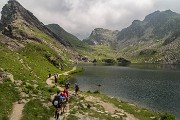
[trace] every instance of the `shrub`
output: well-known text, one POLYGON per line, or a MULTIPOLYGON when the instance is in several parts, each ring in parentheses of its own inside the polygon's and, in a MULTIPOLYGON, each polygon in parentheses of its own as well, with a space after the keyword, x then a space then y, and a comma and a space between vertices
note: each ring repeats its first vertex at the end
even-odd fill
POLYGON ((170 114, 166 113, 162 115, 161 114, 160 120, 175 120, 175 116, 174 116, 170 114))
POLYGON ((100 92, 101 91, 97 90, 92 93, 96 94, 100 94, 100 92))

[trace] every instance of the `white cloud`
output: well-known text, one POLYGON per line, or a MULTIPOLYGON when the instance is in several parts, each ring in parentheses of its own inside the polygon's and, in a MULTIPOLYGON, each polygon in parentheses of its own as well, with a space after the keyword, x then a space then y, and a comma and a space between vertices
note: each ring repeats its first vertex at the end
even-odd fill
MULTIPOLYGON (((133 20, 138 19, 143 20, 146 15, 157 10, 162 10, 171 9, 175 11, 176 12, 180 12, 180 8, 179 7, 180 1, 178 0, 18 0, 23 6, 29 10, 41 21, 45 24, 54 23, 56 23, 63 27, 66 30, 70 32, 75 34, 78 33, 84 33, 91 32, 93 28, 101 27, 116 30, 116 29, 120 30, 125 27, 129 26, 133 20)), ((0 0, 0 7, 2 7, 7 1, 8 0, 0 0)))

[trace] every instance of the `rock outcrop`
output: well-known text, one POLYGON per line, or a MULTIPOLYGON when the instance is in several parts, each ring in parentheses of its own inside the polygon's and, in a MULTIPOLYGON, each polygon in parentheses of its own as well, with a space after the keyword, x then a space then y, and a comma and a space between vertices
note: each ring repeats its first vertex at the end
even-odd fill
POLYGON ((4 82, 3 81, 3 80, 7 79, 11 81, 12 82, 14 82, 14 78, 12 74, 4 71, 1 67, 0 70, 0 81, 4 82))
POLYGON ((106 29, 101 28, 97 28, 93 30, 90 36, 86 39, 83 41, 91 45, 95 45, 108 44, 113 44, 117 39, 117 37, 118 31, 113 31, 106 29))
POLYGON ((121 58, 117 58, 118 64, 125 66, 131 64, 131 62, 130 61, 125 59, 126 58, 119 57, 121 58))
POLYGON ((70 44, 64 41, 55 34, 50 30, 41 22, 29 11, 24 8, 20 3, 14 0, 9 0, 7 4, 3 7, 1 14, 2 14, 1 19, 1 29, 3 34, 14 39, 24 40, 29 39, 34 40, 38 42, 41 42, 40 38, 38 38, 34 36, 30 33, 30 31, 34 31, 32 30, 37 29, 51 37, 57 40, 62 44, 65 46, 70 46, 70 44))

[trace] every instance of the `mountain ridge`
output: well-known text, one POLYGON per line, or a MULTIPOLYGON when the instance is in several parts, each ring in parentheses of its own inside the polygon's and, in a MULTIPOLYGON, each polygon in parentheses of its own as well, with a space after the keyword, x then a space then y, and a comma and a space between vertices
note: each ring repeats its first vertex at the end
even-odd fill
MULTIPOLYGON (((92 41, 98 45, 104 45, 101 43, 105 42, 105 43, 110 45, 112 49, 118 49, 118 51, 119 55, 127 58, 135 62, 159 63, 168 64, 179 64, 180 58, 177 52, 179 48, 176 44, 178 43, 179 39, 180 18, 180 14, 174 12, 170 10, 165 10, 167 11, 156 11, 146 16, 143 21, 138 20, 134 20, 131 25, 126 28, 125 28, 118 32, 115 36, 111 35, 110 37, 106 37, 110 33, 106 34, 102 29, 101 32, 94 30, 94 31, 98 33, 91 34, 88 38, 84 40, 87 43, 92 43, 92 41), (154 55, 154 53, 151 54, 152 51, 156 51, 154 55), (171 55, 167 50, 171 51, 171 55), (141 53, 146 53, 142 55, 141 53)), ((96 44, 92 44, 90 45, 94 45, 96 44)))
POLYGON ((85 50, 86 46, 86 45, 80 40, 75 36, 71 34, 66 31, 61 27, 57 24, 49 24, 45 26, 60 38, 64 41, 65 41, 70 44, 71 44, 72 47, 81 49, 84 48, 85 50))

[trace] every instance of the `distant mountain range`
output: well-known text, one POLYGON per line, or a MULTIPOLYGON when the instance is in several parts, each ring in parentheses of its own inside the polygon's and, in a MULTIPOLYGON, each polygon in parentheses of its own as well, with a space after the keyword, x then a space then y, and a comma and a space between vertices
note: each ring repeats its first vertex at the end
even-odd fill
POLYGON ((84 41, 92 45, 93 44, 101 44, 106 41, 114 41, 118 42, 123 41, 123 42, 130 41, 134 41, 151 39, 152 38, 165 39, 169 37, 176 31, 177 31, 180 26, 180 14, 173 12, 171 10, 167 10, 162 12, 158 11, 155 11, 154 13, 147 15, 143 21, 138 20, 134 20, 130 26, 121 30, 122 31, 115 30, 117 31, 113 31, 101 28, 97 28, 93 30, 90 36, 86 39, 84 41))
POLYGON ((139 57, 141 62, 148 62, 153 63, 151 62, 164 63, 179 63, 179 59, 180 59, 178 51, 180 50, 179 46, 180 24, 180 14, 173 12, 170 10, 159 12, 161 11, 155 11, 155 12, 148 15, 147 15, 143 21, 138 20, 134 20, 130 26, 121 30, 122 31, 113 31, 101 28, 94 29, 91 34, 88 38, 84 40, 87 43, 91 45, 100 45, 107 44, 118 49, 118 50, 121 54, 123 56, 136 61, 137 62, 139 57), (153 53, 151 52, 156 51, 153 53))

